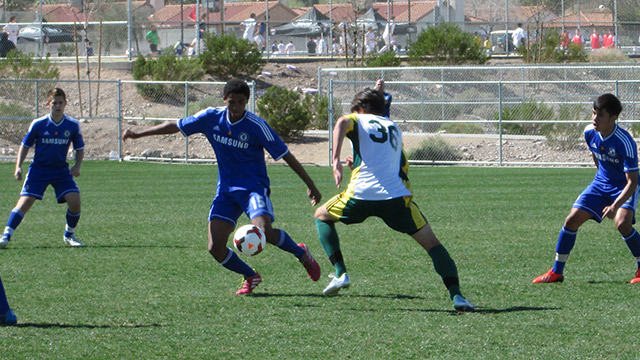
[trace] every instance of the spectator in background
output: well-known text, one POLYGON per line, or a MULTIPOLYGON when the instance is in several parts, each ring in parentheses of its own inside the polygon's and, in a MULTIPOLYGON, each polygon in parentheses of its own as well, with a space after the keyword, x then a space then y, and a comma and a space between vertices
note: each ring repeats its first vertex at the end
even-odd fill
POLYGON ((522 23, 518 23, 515 31, 512 35, 512 42, 514 46, 515 50, 516 49, 525 42, 522 40, 526 39, 527 34, 523 28, 523 24, 522 23))
POLYGON ((259 47, 261 51, 264 51, 266 46, 266 40, 264 36, 266 29, 266 23, 262 22, 258 24, 256 32, 254 38, 254 40, 259 47))
POLYGON ((383 116, 387 117, 388 119, 390 116, 390 107, 392 100, 392 95, 386 92, 385 91, 385 84, 383 79, 378 79, 375 84, 375 89, 383 94, 384 100, 385 102, 383 116))
POLYGON ((563 49, 567 49, 570 42, 570 38, 569 33, 565 30, 561 35, 561 48, 563 49))
POLYGON ((592 50, 596 50, 600 49, 602 44, 600 35, 599 35, 597 30, 595 27, 591 36, 591 48, 592 50))
POLYGON ((318 38, 316 49, 317 56, 318 55, 323 55, 327 54, 327 44, 322 35, 320 38, 318 38))
POLYGON ((285 48, 285 53, 286 51, 287 56, 293 56, 295 51, 295 45, 291 42, 293 41, 289 41, 285 48))
POLYGON ((310 56, 315 56, 317 47, 317 45, 314 37, 311 37, 307 43, 306 45, 307 47, 309 57, 310 56))
POLYGON ((583 47, 584 43, 584 39, 582 35, 580 33, 580 29, 576 29, 575 31, 575 35, 573 36, 572 41, 573 43, 580 46, 581 47, 583 47))
POLYGON ((251 13, 249 18, 242 22, 241 24, 245 29, 243 35, 243 39, 247 40, 250 42, 254 42, 254 35, 257 22, 255 18, 257 16, 253 13, 251 13))
POLYGON ((286 47, 281 40, 280 43, 278 45, 278 53, 282 55, 286 54, 286 47))
POLYGON ((8 39, 15 45, 17 45, 17 39, 19 32, 19 27, 16 23, 16 19, 15 16, 11 16, 8 24, 4 26, 3 31, 7 33, 8 35, 8 39))
POLYGON ((160 53, 158 51, 159 41, 159 37, 157 31, 157 29, 155 25, 151 25, 150 30, 145 36, 145 39, 148 41, 150 49, 150 55, 152 56, 156 56, 160 53))
POLYGON ((377 43, 376 37, 377 39, 377 37, 373 27, 369 27, 366 34, 365 35, 366 53, 371 53, 376 51, 377 43))
POLYGON ((602 44, 604 48, 612 48, 613 42, 613 35, 611 34, 611 30, 607 30, 606 34, 603 37, 603 44, 602 44))
POLYGON ((91 40, 87 43, 86 52, 87 56, 92 56, 94 55, 94 51, 91 40))
POLYGON ((395 16, 391 16, 390 20, 386 23, 384 31, 383 30, 382 38, 385 44, 379 51, 379 53, 380 53, 391 50, 391 41, 396 25, 394 19, 395 21, 395 16))
POLYGON ((0 35, 0 57, 5 58, 9 52, 16 49, 16 48, 15 44, 11 41, 9 39, 9 34, 6 32, 2 32, 0 35))
POLYGON ((482 45, 483 49, 486 54, 487 55, 491 55, 492 48, 493 46, 487 35, 482 45))

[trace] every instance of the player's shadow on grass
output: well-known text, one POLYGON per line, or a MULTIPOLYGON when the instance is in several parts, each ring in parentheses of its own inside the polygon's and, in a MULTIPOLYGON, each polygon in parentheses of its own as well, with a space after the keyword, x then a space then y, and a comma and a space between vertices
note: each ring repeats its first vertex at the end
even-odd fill
POLYGON ((7 249, 1 251, 12 251, 39 250, 43 249, 52 250, 85 251, 92 249, 106 249, 129 248, 174 248, 179 249, 194 248, 198 246, 182 245, 166 245, 158 244, 160 245, 148 244, 119 244, 105 245, 99 244, 101 245, 89 245, 82 247, 78 247, 74 248, 66 245, 45 245, 27 246, 15 247, 7 249))
MULTIPOLYGON (((291 293, 253 293, 248 296, 255 297, 309 297, 328 298, 332 298, 332 296, 326 296, 320 293, 297 294, 291 293)), ((425 298, 421 297, 399 294, 377 295, 369 295, 365 294, 357 295, 340 295, 336 297, 349 297, 372 298, 376 298, 398 300, 398 299, 415 300, 420 300, 425 298)))
POLYGON ((105 325, 78 324, 72 324, 50 323, 18 323, 16 327, 44 328, 72 328, 95 329, 101 329, 124 328, 137 328, 158 327, 167 326, 160 324, 127 324, 105 325))
MULTIPOLYGON (((560 310, 560 308, 554 307, 534 307, 520 306, 510 307, 511 308, 497 309, 476 307, 476 309, 469 313, 484 314, 496 314, 518 312, 541 311, 551 311, 560 310)), ((443 313, 447 313, 451 315, 457 315, 465 313, 454 310, 430 309, 396 309, 398 310, 405 311, 443 313)))

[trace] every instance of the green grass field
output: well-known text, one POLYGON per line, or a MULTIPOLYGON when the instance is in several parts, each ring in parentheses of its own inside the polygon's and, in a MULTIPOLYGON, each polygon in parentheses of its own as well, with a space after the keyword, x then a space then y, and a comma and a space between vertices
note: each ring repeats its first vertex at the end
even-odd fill
MULTIPOLYGON (((636 263, 610 220, 599 225, 591 221, 581 229, 562 284, 532 285, 531 280, 552 266, 557 234, 573 201, 593 177, 594 169, 465 168, 461 167, 413 168, 410 174, 417 202, 458 265, 463 292, 478 307, 475 313, 457 314, 427 255, 410 237, 388 230, 378 218, 354 226, 337 225, 352 282, 351 288, 330 299, 321 294, 332 268, 317 240, 312 212, 302 181, 286 166, 271 166, 272 198, 276 211, 276 225, 287 230, 297 242, 307 242, 323 270, 322 280, 314 284, 294 257, 271 246, 248 262, 265 278, 252 297, 234 296, 242 279, 219 266, 206 251, 206 226, 209 206, 215 191, 217 168, 211 165, 176 165, 87 161, 78 182, 82 190, 83 210, 77 234, 89 247, 68 249, 62 242, 66 206, 56 205, 52 189, 28 213, 7 249, 0 251, 0 271, 11 305, 18 315, 19 327, 0 327, 0 359, 151 359, 587 359, 638 359, 639 287, 627 283, 635 271, 636 263)), ((14 164, 2 163, 0 167, 0 218, 3 225, 17 199, 21 184, 12 178, 14 164)), ((336 193, 329 167, 307 167, 326 199, 336 193)))

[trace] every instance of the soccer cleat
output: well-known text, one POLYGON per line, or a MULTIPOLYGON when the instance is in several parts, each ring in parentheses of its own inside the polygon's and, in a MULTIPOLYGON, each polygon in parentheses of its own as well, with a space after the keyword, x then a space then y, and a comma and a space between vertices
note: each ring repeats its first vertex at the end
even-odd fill
POLYGON ((72 236, 64 236, 63 239, 66 244, 72 247, 84 247, 85 245, 76 238, 75 235, 70 235, 72 236))
POLYGON ((252 292, 262 281, 262 279, 260 275, 256 272, 254 276, 249 277, 245 279, 240 290, 239 290, 234 294, 239 295, 244 295, 252 293, 252 292))
POLYGON ((635 277, 629 282, 632 284, 636 283, 640 283, 640 269, 638 269, 635 274, 635 277))
POLYGON ((548 283, 559 282, 563 282, 564 278, 565 277, 561 274, 553 273, 553 269, 550 269, 548 272, 533 279, 532 283, 548 283))
POLYGON ((303 249, 305 253, 300 260, 300 261, 307 271, 310 278, 314 281, 318 281, 321 275, 321 270, 319 265, 312 256, 307 245, 302 243, 297 245, 303 249))
POLYGON ((0 240, 0 249, 3 249, 7 247, 9 243, 9 238, 5 233, 0 240))
POLYGON ((331 296, 335 295, 343 288, 348 288, 350 285, 350 280, 348 274, 344 273, 341 277, 334 277, 327 287, 323 290, 323 294, 327 296, 331 296))
POLYGON ((6 314, 0 315, 0 326, 12 326, 17 324, 17 318, 15 314, 12 309, 9 309, 6 314))
POLYGON ((475 308, 473 304, 467 299, 460 295, 455 295, 453 299, 455 311, 468 312, 470 312, 475 310, 475 308))

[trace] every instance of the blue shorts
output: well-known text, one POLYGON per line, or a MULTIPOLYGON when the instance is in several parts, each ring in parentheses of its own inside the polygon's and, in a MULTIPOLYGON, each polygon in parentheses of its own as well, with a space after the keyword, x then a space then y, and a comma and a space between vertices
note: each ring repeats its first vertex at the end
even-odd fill
POLYGON ((65 203, 64 196, 69 193, 79 193, 79 189, 68 168, 57 169, 53 169, 30 167, 23 186, 20 196, 28 196, 33 197, 39 200, 42 200, 46 189, 49 185, 53 186, 58 203, 65 203))
MULTIPOLYGON (((608 188, 598 184, 591 183, 580 195, 576 200, 572 207, 580 209, 590 213, 597 222, 602 222, 602 214, 605 207, 610 206, 621 193, 623 189, 612 187, 608 188)), ((621 207, 635 212, 637 207, 640 187, 637 187, 632 195, 621 207)), ((635 215, 634 217, 633 223, 635 223, 635 215)))
POLYGON ((216 218, 230 222, 235 226, 238 219, 243 212, 251 219, 261 215, 269 215, 272 222, 275 221, 272 202, 269 197, 270 193, 270 189, 260 186, 250 191, 246 191, 242 190, 222 193, 219 192, 213 200, 210 210, 209 221, 216 218))

